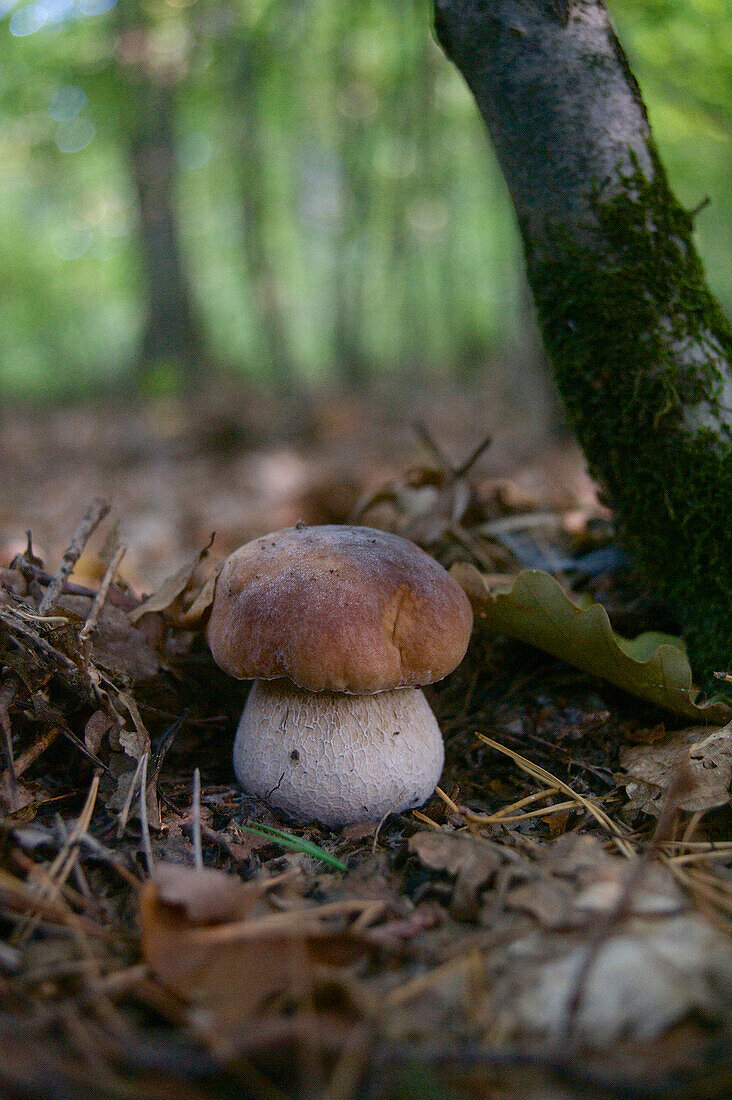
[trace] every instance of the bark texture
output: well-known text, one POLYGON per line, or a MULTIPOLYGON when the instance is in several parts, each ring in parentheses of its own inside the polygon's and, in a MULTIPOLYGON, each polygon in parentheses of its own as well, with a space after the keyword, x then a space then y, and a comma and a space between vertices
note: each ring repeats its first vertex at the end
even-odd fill
POLYGON ((514 204, 523 239, 529 278, 545 340, 568 415, 594 474, 614 507, 622 537, 648 576, 680 617, 694 669, 702 682, 710 682, 712 672, 732 666, 732 523, 732 333, 708 287, 692 241, 693 217, 673 198, 655 148, 641 96, 601 0, 436 0, 436 32, 444 49, 466 78, 488 127, 514 204))

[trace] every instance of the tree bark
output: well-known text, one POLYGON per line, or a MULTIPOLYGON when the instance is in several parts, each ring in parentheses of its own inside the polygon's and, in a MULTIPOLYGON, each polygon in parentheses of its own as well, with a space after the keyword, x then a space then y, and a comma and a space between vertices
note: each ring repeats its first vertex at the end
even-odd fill
POLYGON ((601 483, 614 509, 622 537, 647 575, 678 614, 697 676, 708 685, 712 672, 732 666, 732 332, 708 288, 692 241, 693 217, 674 199, 654 145, 641 96, 602 0, 436 0, 436 33, 444 49, 466 79, 490 132, 516 211, 539 320, 570 421, 585 452, 592 475, 601 483))
POLYGON ((146 310, 137 371, 138 382, 143 382, 152 371, 161 366, 172 368, 189 384, 203 372, 205 358, 203 344, 177 239, 177 220, 173 196, 176 166, 173 121, 173 89, 144 78, 138 81, 135 123, 130 142, 130 158, 138 197, 140 214, 140 240, 146 287, 146 310))

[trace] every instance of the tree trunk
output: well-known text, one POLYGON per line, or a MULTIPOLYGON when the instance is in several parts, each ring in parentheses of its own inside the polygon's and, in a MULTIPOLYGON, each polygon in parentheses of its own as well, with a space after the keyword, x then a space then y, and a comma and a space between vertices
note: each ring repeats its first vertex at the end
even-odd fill
POLYGON ((298 374, 283 299, 282 279, 272 254, 266 218, 268 200, 265 181, 267 129, 259 101, 259 82, 269 59, 266 47, 252 31, 245 41, 238 43, 235 87, 240 118, 238 151, 242 175, 243 244, 252 297, 268 379, 273 388, 283 391, 292 390, 296 385, 298 374))
POLYGON ((138 366, 138 379, 142 381, 157 367, 170 367, 190 383, 203 368, 203 347, 177 239, 177 224, 173 194, 175 179, 175 148, 173 122, 173 89, 167 84, 142 77, 137 84, 135 123, 130 144, 130 154, 140 211, 140 238, 146 286, 146 312, 138 366))
POLYGON ((640 92, 600 0, 436 0, 436 31, 443 48, 466 78, 488 127, 516 210, 524 243, 528 273, 544 337, 570 420, 594 475, 607 492, 623 538, 650 579, 675 610, 686 635, 692 666, 703 683, 732 663, 732 333, 708 287, 692 241, 693 218, 672 195, 652 139, 640 92))

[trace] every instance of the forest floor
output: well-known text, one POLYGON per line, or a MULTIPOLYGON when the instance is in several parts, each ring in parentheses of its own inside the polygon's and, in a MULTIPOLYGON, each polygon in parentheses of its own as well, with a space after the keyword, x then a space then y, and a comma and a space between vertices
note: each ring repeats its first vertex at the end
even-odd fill
POLYGON ((615 545, 610 515, 598 501, 575 446, 542 430, 540 414, 517 419, 476 395, 315 396, 301 409, 230 388, 189 400, 100 402, 3 412, 0 454, 5 481, 0 518, 0 1089, 2 1097, 248 1097, 395 1100, 415 1098, 718 1097, 730 1095, 732 841, 724 788, 732 762, 731 727, 680 718, 515 639, 488 636, 478 623, 464 664, 427 692, 446 738, 446 764, 438 792, 418 811, 340 830, 294 825, 239 788, 233 778, 230 747, 247 688, 216 669, 203 639, 195 600, 225 554, 251 537, 297 523, 365 522, 412 537, 447 566, 466 560, 492 578, 541 568, 576 595, 602 600, 621 634, 675 629, 669 613, 650 596, 615 545), (81 520, 86 510, 99 523, 91 535, 81 520), (141 597, 158 594, 138 616, 141 597))

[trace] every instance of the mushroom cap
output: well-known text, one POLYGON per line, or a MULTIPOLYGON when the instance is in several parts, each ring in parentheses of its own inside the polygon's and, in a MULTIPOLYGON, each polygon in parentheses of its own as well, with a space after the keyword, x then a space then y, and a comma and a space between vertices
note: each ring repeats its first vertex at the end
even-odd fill
POLYGON ((225 562, 216 583, 215 595, 206 635, 215 661, 233 677, 267 679, 287 677, 309 691, 327 690, 361 694, 430 683, 443 678, 459 664, 467 649, 472 627, 472 610, 466 594, 445 569, 416 545, 398 536, 366 527, 331 525, 290 528, 260 538, 235 551, 225 562))
POLYGON ((298 688, 286 679, 270 682, 256 681, 250 691, 234 744, 234 769, 243 789, 266 800, 270 805, 301 821, 317 820, 331 827, 365 821, 379 821, 383 816, 419 806, 433 793, 442 771, 445 750, 438 725, 422 691, 414 688, 382 692, 368 697, 329 692, 315 694, 298 688))

